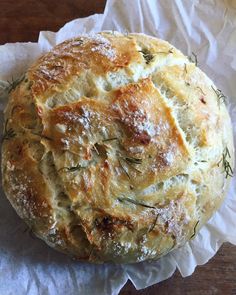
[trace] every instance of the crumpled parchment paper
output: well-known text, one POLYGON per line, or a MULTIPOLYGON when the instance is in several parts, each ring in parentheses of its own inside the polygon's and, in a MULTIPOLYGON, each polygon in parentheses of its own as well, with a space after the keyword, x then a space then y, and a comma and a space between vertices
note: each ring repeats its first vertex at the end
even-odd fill
MULTIPOLYGON (((194 239, 183 247, 172 252, 155 262, 146 262, 130 265, 95 265, 73 261, 69 258, 51 249, 40 240, 31 236, 25 224, 18 217, 6 199, 1 189, 0 194, 0 294, 44 294, 66 295, 85 294, 117 294, 129 278, 136 288, 140 289, 161 281, 171 276, 177 268, 183 276, 191 275, 197 265, 206 263, 217 251, 223 242, 227 241, 236 245, 236 176, 231 181, 230 190, 226 199, 222 206, 194 239)), ((149 0, 108 0, 104 14, 98 14, 82 19, 77 19, 68 23, 56 33, 48 32, 40 32, 39 43, 17 43, 0 46, 0 120, 2 125, 3 111, 7 96, 3 89, 7 84, 7 80, 15 79, 21 75, 37 57, 57 44, 69 38, 85 33, 97 32, 103 30, 117 30, 123 32, 141 32, 167 40, 188 55, 193 51, 197 54, 200 68, 207 73, 228 98, 231 117, 234 125, 234 135, 236 135, 236 2, 232 0, 180 0, 176 1, 168 0, 163 1, 149 0)))

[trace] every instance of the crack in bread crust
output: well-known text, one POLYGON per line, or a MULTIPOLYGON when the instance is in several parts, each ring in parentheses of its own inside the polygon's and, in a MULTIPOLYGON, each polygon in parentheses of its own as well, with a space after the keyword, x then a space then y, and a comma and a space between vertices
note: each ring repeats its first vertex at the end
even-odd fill
POLYGON ((134 262, 157 258, 180 246, 193 237, 219 206, 223 199, 226 189, 226 182, 219 163, 225 146, 233 155, 231 125, 225 105, 219 105, 210 80, 179 51, 167 42, 139 34, 124 35, 120 34, 101 33, 93 36, 84 36, 64 42, 42 57, 30 69, 21 83, 11 94, 5 113, 8 135, 3 142, 3 159, 2 163, 3 185, 7 196, 19 215, 26 220, 38 236, 57 249, 82 260, 97 262, 111 261, 116 262, 134 262))

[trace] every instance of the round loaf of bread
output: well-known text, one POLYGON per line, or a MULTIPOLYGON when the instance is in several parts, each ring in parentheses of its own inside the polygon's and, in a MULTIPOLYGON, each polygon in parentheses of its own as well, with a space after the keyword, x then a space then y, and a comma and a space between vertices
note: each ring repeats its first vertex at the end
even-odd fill
POLYGON ((195 236, 198 231, 219 207, 224 198, 233 167, 233 153, 232 128, 222 92, 216 88, 211 80, 188 58, 167 42, 145 35, 104 32, 99 34, 86 35, 63 42, 39 59, 27 72, 18 85, 13 85, 5 112, 5 126, 2 151, 2 166, 3 186, 8 199, 17 212, 26 222, 35 234, 51 246, 80 260, 95 262, 112 262, 125 263, 156 259, 179 247, 195 236))

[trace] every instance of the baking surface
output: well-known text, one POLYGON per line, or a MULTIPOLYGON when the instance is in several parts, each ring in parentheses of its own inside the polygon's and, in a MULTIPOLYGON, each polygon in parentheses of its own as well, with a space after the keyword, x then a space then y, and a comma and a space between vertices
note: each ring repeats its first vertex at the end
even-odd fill
MULTIPOLYGON (((20 1, 14 1, 10 0, 6 1, 0 0, 0 45, 9 42, 18 42, 37 41, 39 30, 46 30, 57 31, 65 23, 73 19, 90 15, 96 13, 102 13, 105 5, 106 1, 102 0, 97 1, 89 0, 71 0, 63 1, 59 0, 43 1, 30 0, 20 1)), ((207 264, 201 267, 198 267, 192 276, 184 279, 177 272, 173 277, 166 281, 141 291, 136 291, 134 287, 129 283, 123 288, 120 294, 164 294, 227 294, 236 294, 236 247, 226 244, 220 249, 218 254, 207 264)))

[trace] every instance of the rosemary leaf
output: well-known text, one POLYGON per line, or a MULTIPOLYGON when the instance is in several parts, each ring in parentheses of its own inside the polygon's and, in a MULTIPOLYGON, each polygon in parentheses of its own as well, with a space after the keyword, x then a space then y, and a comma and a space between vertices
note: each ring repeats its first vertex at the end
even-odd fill
POLYGON ((192 53, 189 57, 188 55, 188 60, 192 63, 194 63, 197 67, 198 65, 198 61, 197 56, 193 51, 192 53))
POLYGON ((16 87, 24 80, 25 76, 24 74, 23 76, 22 76, 19 78, 15 80, 12 78, 12 81, 7 81, 8 83, 7 89, 8 95, 11 91, 15 90, 16 87))
POLYGON ((119 139, 116 137, 112 137, 114 138, 108 138, 101 141, 106 142, 117 140, 119 139))
POLYGON ((52 141, 53 139, 52 138, 45 135, 38 135, 41 137, 47 140, 52 141))
POLYGON ((227 101, 227 97, 224 95, 220 89, 217 89, 212 86, 211 87, 217 96, 218 98, 218 100, 219 106, 221 102, 225 103, 227 101))
POLYGON ((140 173, 141 173, 143 172, 136 167, 132 165, 134 164, 140 164, 142 163, 142 159, 136 158, 124 157, 126 158, 122 158, 130 167, 140 173))
POLYGON ((199 223, 199 220, 198 220, 195 225, 194 228, 194 232, 190 238, 191 240, 196 234, 196 229, 199 223))
POLYGON ((129 175, 127 170, 126 169, 123 165, 120 158, 118 160, 120 165, 122 169, 125 173, 128 178, 130 179, 130 175, 129 175))
POLYGON ((86 168, 79 165, 76 166, 73 166, 68 168, 67 166, 67 171, 72 172, 80 170, 83 168, 86 168))
POLYGON ((2 141, 11 139, 12 138, 16 136, 16 134, 14 130, 12 129, 14 128, 9 128, 9 129, 7 128, 8 122, 8 118, 5 123, 4 131, 4 135, 2 137, 2 141))
POLYGON ((148 50, 144 49, 138 52, 141 52, 145 60, 146 60, 146 64, 148 64, 153 60, 154 56, 154 55, 149 52, 148 50))
POLYGON ((149 229, 148 232, 149 234, 152 230, 153 232, 153 230, 155 227, 157 223, 158 218, 158 214, 157 214, 155 219, 153 223, 149 229))
POLYGON ((185 62, 184 64, 184 69, 186 76, 187 74, 187 66, 185 62))
POLYGON ((12 138, 16 136, 16 135, 15 131, 11 128, 7 130, 6 131, 2 138, 2 141, 11 139, 12 138))
POLYGON ((87 167, 81 166, 79 163, 78 165, 70 167, 63 167, 58 170, 58 172, 62 171, 63 170, 67 170, 69 172, 73 172, 78 171, 87 167))
POLYGON ((141 206, 146 208, 155 209, 156 209, 156 207, 148 205, 144 203, 134 200, 130 198, 125 197, 121 198, 119 196, 118 201, 122 202, 120 203, 127 202, 128 202, 133 204, 137 206, 141 206))
POLYGON ((229 176, 232 177, 233 177, 233 170, 228 160, 227 161, 227 157, 230 158, 231 158, 230 152, 229 151, 227 146, 223 152, 222 157, 222 162, 225 174, 225 176, 226 180, 229 176))
POLYGON ((200 90, 200 92, 204 95, 206 95, 206 92, 205 94, 201 87, 197 86, 196 88, 200 90))
POLYGON ((138 158, 126 157, 121 156, 123 155, 119 155, 119 162, 121 166, 125 172, 128 177, 130 178, 131 177, 127 175, 129 175, 127 171, 123 165, 122 164, 121 160, 125 161, 126 163, 127 164, 133 169, 140 173, 141 173, 143 172, 139 170, 139 169, 132 165, 135 164, 140 164, 142 163, 142 159, 138 158))
POLYGON ((123 158, 128 162, 134 164, 142 164, 142 159, 140 158, 127 157, 123 158))

